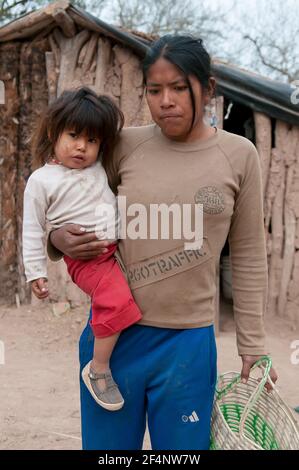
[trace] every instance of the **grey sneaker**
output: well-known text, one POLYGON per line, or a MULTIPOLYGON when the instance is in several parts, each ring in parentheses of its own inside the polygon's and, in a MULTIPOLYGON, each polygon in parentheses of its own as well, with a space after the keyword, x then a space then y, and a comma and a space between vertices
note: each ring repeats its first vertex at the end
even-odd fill
POLYGON ((111 374, 110 370, 104 373, 96 373, 91 369, 91 360, 84 368, 82 371, 82 378, 85 384, 96 402, 101 406, 106 409, 111 411, 115 411, 121 409, 124 404, 124 400, 119 390, 117 385, 114 381, 111 374), (106 388, 103 392, 98 388, 97 383, 97 379, 104 379, 106 383, 106 388))

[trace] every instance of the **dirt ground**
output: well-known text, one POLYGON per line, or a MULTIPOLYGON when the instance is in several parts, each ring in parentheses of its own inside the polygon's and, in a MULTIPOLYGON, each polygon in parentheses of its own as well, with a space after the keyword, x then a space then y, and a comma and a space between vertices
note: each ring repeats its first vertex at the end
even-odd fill
MULTIPOLYGON (((28 305, 17 308, 1 305, 0 311, 0 449, 81 449, 78 374, 78 339, 86 321, 88 308, 76 308, 60 315, 54 314, 51 306, 33 307, 28 305), (68 388, 68 393, 65 392, 65 384, 68 388)), ((299 406, 299 364, 292 364, 291 355, 294 350, 290 348, 292 342, 299 339, 299 331, 290 329, 279 318, 267 322, 268 343, 279 378, 279 391, 291 408, 299 406)), ((240 369, 240 359, 236 353, 234 326, 229 308, 222 314, 221 333, 217 338, 218 352, 218 372, 240 369)), ((150 449, 149 439, 146 435, 144 449, 150 449)))

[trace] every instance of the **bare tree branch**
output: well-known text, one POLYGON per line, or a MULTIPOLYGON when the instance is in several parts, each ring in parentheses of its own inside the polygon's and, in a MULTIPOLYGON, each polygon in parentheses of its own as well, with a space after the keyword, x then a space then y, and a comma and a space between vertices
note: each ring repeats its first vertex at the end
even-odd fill
POLYGON ((116 24, 126 29, 141 30, 146 33, 153 34, 158 34, 187 32, 199 35, 204 39, 212 38, 212 36, 218 40, 225 38, 223 24, 223 20, 227 13, 219 8, 212 10, 208 1, 202 0, 199 9, 197 3, 189 0, 152 0, 149 2, 146 0, 114 0, 113 7, 113 19, 116 24))
POLYGON ((231 57, 234 57, 235 62, 241 62, 244 67, 253 69, 258 72, 269 76, 272 78, 291 82, 299 78, 298 58, 299 56, 299 43, 297 39, 299 37, 298 4, 298 0, 285 0, 282 2, 269 2, 269 0, 258 0, 252 9, 248 10, 248 0, 238 4, 239 8, 238 13, 239 20, 237 24, 233 19, 230 23, 230 31, 231 57))
MULTIPOLYGON (((288 68, 286 67, 280 67, 271 62, 267 60, 263 52, 262 51, 262 47, 259 43, 258 40, 253 38, 248 35, 243 36, 246 41, 246 39, 252 42, 254 45, 256 49, 258 55, 263 64, 267 67, 278 72, 283 75, 287 76, 288 80, 288 81, 292 81, 293 77, 293 75, 289 73, 288 68)), ((279 52, 281 52, 280 48, 278 48, 279 52)))
MULTIPOLYGON (((0 0, 0 25, 6 22, 17 18, 22 15, 31 11, 39 8, 53 2, 50 0, 0 0)), ((72 2, 75 5, 81 6, 82 8, 86 8, 88 2, 91 6, 96 4, 97 8, 99 8, 105 4, 107 0, 91 0, 93 1, 85 0, 76 0, 72 2)))
POLYGON ((43 0, 30 1, 22 0, 4 0, 0 2, 0 24, 4 23, 17 17, 39 6, 43 3, 43 0))

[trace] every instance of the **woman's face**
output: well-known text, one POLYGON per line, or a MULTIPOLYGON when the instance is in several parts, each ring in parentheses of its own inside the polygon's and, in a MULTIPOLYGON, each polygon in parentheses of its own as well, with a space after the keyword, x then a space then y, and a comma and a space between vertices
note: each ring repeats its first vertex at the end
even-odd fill
POLYGON ((146 82, 146 87, 147 101, 154 121, 161 129, 164 135, 173 140, 182 141, 190 141, 198 139, 202 133, 205 126, 203 121, 204 107, 209 102, 209 97, 208 93, 203 91, 202 87, 198 80, 193 76, 188 77, 192 87, 194 95, 196 112, 192 129, 190 132, 193 116, 193 112, 190 92, 184 75, 180 69, 164 58, 159 58, 148 70, 146 82))

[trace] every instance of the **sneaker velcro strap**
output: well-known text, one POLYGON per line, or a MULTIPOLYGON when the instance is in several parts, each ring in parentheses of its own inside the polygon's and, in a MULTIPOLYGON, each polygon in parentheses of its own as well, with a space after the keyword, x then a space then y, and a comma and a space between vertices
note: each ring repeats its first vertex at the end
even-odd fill
POLYGON ((111 374, 103 373, 96 373, 90 370, 89 374, 89 378, 93 380, 104 379, 105 379, 111 374))

